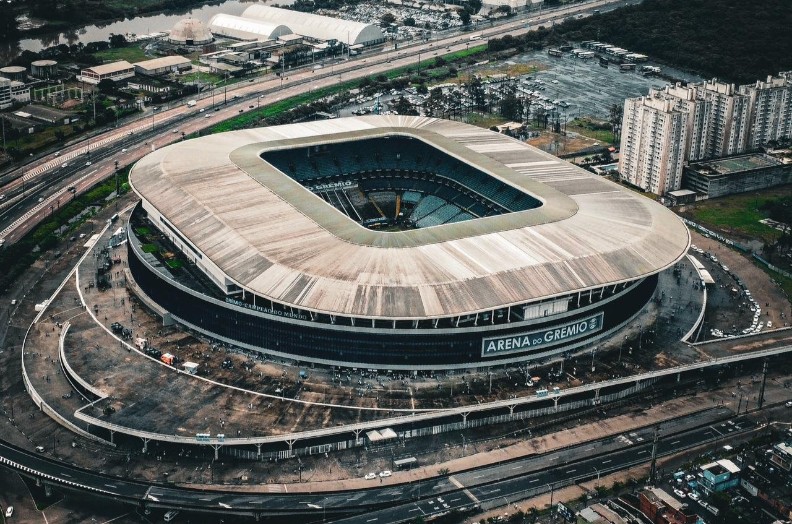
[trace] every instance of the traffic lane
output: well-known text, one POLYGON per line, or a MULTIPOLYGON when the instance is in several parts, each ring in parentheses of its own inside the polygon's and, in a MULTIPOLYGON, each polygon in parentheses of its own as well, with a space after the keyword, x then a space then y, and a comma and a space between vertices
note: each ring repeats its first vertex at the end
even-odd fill
POLYGON ((391 524, 406 521, 420 517, 424 519, 455 510, 463 511, 472 509, 478 503, 463 492, 453 494, 401 505, 362 514, 333 521, 337 524, 391 524))
MULTIPOLYGON (((281 511, 295 509, 295 504, 303 509, 314 509, 318 506, 327 510, 337 510, 350 511, 353 506, 370 507, 384 505, 391 505, 402 500, 416 499, 431 493, 442 493, 457 489, 448 479, 442 478, 404 485, 377 487, 351 492, 319 493, 314 494, 306 493, 271 492, 263 494, 253 494, 188 490, 159 486, 153 487, 148 491, 146 499, 164 506, 188 508, 198 506, 210 508, 220 507, 225 508, 281 511)), ((279 485, 274 485, 273 489, 281 489, 279 485)))
MULTIPOLYGON (((139 484, 112 477, 103 476, 89 471, 78 469, 69 465, 49 460, 36 454, 18 450, 4 442, 0 442, 0 457, 15 462, 28 468, 29 472, 39 472, 53 477, 52 484, 57 485, 57 479, 64 482, 90 487, 96 490, 100 490, 108 494, 141 500, 145 494, 147 488, 144 484, 139 484)), ((0 465, 9 466, 0 461, 0 465)))
MULTIPOLYGON (((511 461, 507 463, 456 474, 456 478, 466 485, 473 485, 491 482, 545 468, 554 467, 586 458, 591 455, 607 453, 652 440, 653 436, 653 427, 644 427, 630 432, 562 449, 511 461)), ((724 408, 713 408, 701 412, 680 417, 663 423, 662 428, 663 433, 677 433, 706 424, 713 423, 733 414, 731 410, 724 408)))

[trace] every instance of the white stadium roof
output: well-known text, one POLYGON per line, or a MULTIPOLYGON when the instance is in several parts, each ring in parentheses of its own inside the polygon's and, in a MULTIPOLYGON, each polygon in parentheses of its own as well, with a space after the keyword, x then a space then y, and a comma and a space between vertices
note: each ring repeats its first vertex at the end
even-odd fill
POLYGON ((209 28, 213 34, 241 40, 259 40, 266 39, 273 40, 283 35, 292 34, 293 31, 286 25, 225 14, 221 13, 214 16, 209 23, 209 28))
POLYGON ((671 211, 651 200, 505 135, 457 122, 422 117, 370 116, 311 122, 222 133, 177 143, 148 154, 133 167, 129 180, 150 213, 156 210, 203 255, 201 264, 215 267, 230 281, 262 297, 310 311, 367 318, 409 319, 463 315, 633 281, 656 273, 676 263, 687 252, 691 238, 684 224, 671 211), (374 231, 359 225, 261 158, 263 151, 395 135, 417 138, 541 200, 539 208, 438 226, 398 232, 374 231))
POLYGON ((254 4, 243 11, 242 17, 268 22, 272 24, 287 24, 294 33, 319 40, 329 40, 333 39, 346 44, 365 44, 379 42, 384 40, 384 36, 379 26, 308 13, 272 7, 260 4, 254 4))

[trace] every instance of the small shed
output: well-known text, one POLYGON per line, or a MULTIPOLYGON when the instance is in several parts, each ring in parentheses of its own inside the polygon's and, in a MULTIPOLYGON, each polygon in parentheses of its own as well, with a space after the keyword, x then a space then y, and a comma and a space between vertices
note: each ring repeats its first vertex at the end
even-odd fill
POLYGON ((196 375, 198 370, 199 364, 197 363, 191 362, 187 361, 189 362, 184 362, 182 366, 185 372, 191 375, 196 375))

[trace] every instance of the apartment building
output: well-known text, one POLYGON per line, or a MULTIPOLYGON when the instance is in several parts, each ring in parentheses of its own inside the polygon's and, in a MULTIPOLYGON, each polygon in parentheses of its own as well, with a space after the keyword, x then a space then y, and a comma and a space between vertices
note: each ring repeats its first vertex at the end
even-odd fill
POLYGON ((750 107, 749 118, 751 129, 751 134, 748 144, 748 149, 755 149, 772 141, 792 137, 792 71, 780 72, 778 77, 768 76, 767 81, 758 81, 754 84, 741 86, 739 91, 748 98, 750 107))
POLYGON ((682 151, 682 163, 735 155, 753 150, 773 140, 792 137, 792 71, 752 85, 738 87, 714 79, 700 84, 666 86, 662 89, 649 91, 649 96, 625 100, 621 142, 624 161, 620 160, 619 169, 623 179, 646 190, 660 194, 681 188, 681 164, 677 175, 675 161, 682 151), (673 126, 659 125, 661 120, 674 121, 683 117, 684 133, 672 132, 673 126), (659 165, 648 161, 648 156, 659 159, 659 165), (656 169, 665 170, 665 176, 655 173, 656 169), (651 136, 654 128, 662 135, 651 136), (643 151, 631 150, 635 147, 647 149, 643 151))
POLYGON ((687 143, 688 113, 676 107, 676 101, 654 93, 650 96, 626 100, 621 138, 621 150, 618 167, 619 171, 628 182, 647 191, 658 194, 662 194, 680 188, 685 156, 685 144, 687 143))

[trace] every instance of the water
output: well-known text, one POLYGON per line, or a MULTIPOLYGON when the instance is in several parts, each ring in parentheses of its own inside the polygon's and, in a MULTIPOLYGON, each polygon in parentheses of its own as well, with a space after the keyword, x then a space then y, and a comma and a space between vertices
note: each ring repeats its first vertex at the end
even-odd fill
MULTIPOLYGON (((176 11, 137 17, 103 24, 89 25, 70 32, 40 35, 35 38, 21 40, 17 43, 13 43, 0 51, 0 58, 4 64, 23 51, 27 50, 37 52, 45 48, 61 44, 74 44, 79 42, 86 43, 94 41, 107 41, 111 34, 122 34, 131 33, 139 35, 170 30, 177 21, 189 17, 196 18, 206 23, 216 14, 223 13, 239 16, 249 6, 258 0, 226 0, 217 4, 176 11)), ((291 2, 278 0, 277 4, 284 5, 291 2)), ((275 4, 272 0, 265 0, 264 3, 275 4)))

